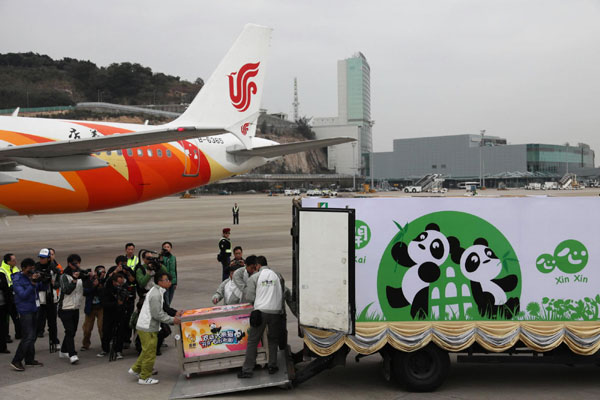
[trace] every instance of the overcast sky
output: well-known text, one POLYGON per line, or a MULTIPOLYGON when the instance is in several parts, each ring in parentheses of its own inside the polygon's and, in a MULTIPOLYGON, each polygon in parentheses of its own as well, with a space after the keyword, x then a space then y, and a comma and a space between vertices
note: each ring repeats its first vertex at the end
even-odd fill
POLYGON ((359 50, 364 53, 371 67, 371 88, 374 150, 391 151, 393 139, 398 138, 474 133, 486 128, 487 134, 505 137, 511 143, 588 143, 600 155, 600 0, 404 1, 266 1, 200 1, 125 1, 0 0, 0 52, 36 52, 56 58, 69 57, 91 61, 102 67, 114 62, 137 62, 154 70, 192 80, 201 77, 206 80, 247 22, 274 27, 263 105, 268 111, 292 114, 293 78, 298 77, 300 114, 312 117, 336 116, 337 112, 337 60, 347 58, 359 50))

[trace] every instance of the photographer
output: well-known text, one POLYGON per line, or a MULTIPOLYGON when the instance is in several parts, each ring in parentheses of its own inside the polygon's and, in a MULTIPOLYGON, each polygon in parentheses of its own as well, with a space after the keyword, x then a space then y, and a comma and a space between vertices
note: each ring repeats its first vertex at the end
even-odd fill
MULTIPOLYGON (((4 275, 6 279, 9 290, 12 292, 12 275, 21 272, 17 265, 17 260, 15 255, 11 253, 6 253, 3 257, 0 267, 0 274, 4 275)), ((15 327, 15 339, 21 339, 21 332, 20 323, 18 318, 18 314, 13 301, 13 303, 9 305, 7 310, 12 320, 15 327)), ((8 321, 3 331, 0 331, 0 335, 4 335, 7 343, 12 343, 9 333, 9 324, 8 321)))
POLYGON ((164 294, 171 284, 169 274, 159 269, 155 274, 153 281, 154 285, 148 292, 140 313, 136 327, 142 344, 142 351, 135 363, 128 371, 130 374, 138 378, 138 383, 146 385, 151 384, 156 384, 160 381, 151 377, 153 368, 156 358, 157 340, 160 323, 171 324, 181 324, 180 317, 181 311, 177 312, 175 317, 170 316, 163 310, 164 300, 164 294))
POLYGON ((147 250, 143 250, 141 253, 142 264, 139 264, 136 268, 136 280, 138 292, 141 299, 154 285, 152 279, 158 271, 168 273, 165 266, 161 264, 157 254, 147 250))
POLYGON ((233 252, 234 257, 232 261, 230 262, 229 266, 235 268, 233 269, 237 269, 241 267, 245 267, 245 262, 243 258, 243 251, 241 246, 238 246, 234 247, 233 252))
POLYGON ((172 243, 166 240, 162 245, 162 250, 160 255, 160 259, 162 263, 166 268, 168 273, 172 276, 172 284, 167 293, 168 299, 168 303, 171 304, 173 300, 174 295, 177 285, 177 264, 176 257, 172 253, 172 243))
POLYGON ((83 280, 89 279, 89 272, 80 270, 81 257, 76 254, 70 254, 67 260, 68 264, 60 278, 60 287, 61 291, 58 314, 63 324, 65 331, 65 335, 59 353, 59 358, 69 358, 71 364, 76 364, 79 360, 75 347, 74 339, 77 329, 79 318, 79 310, 83 297, 83 280))
POLYGON ((25 369, 22 362, 25 358, 25 366, 42 366, 43 364, 35 360, 35 350, 36 332, 37 312, 39 304, 38 292, 41 286, 39 273, 34 273, 35 264, 34 260, 30 258, 25 258, 21 264, 21 272, 13 275, 13 286, 15 306, 18 312, 21 325, 21 331, 23 336, 11 364, 14 369, 18 371, 24 371, 25 369))
POLYGON ((50 250, 46 248, 42 248, 39 252, 39 260, 35 265, 35 271, 40 274, 42 286, 39 294, 40 306, 38 311, 37 328, 37 338, 43 338, 45 326, 47 320, 50 343, 55 345, 59 343, 57 332, 57 313, 56 304, 54 300, 54 291, 59 285, 60 272, 52 265, 50 250))
MULTIPOLYGON (((133 269, 128 266, 129 259, 125 256, 121 255, 116 257, 115 262, 116 265, 109 269, 108 274, 110 276, 116 273, 122 273, 125 278, 125 282, 124 286, 128 293, 128 297, 124 305, 127 320, 129 320, 134 312, 137 287, 135 274, 133 269)), ((131 329, 128 323, 125 328, 124 335, 123 349, 128 349, 131 344, 132 329, 131 329)), ((139 259, 135 256, 135 260, 139 259)))
POLYGON ((85 304, 84 309, 85 317, 83 325, 83 338, 81 351, 85 351, 89 350, 91 343, 91 334, 96 320, 98 332, 101 340, 103 336, 103 308, 101 302, 101 296, 104 288, 104 284, 106 273, 104 266, 100 265, 95 268, 93 277, 85 282, 83 286, 83 294, 85 298, 85 304))
POLYGON ((125 332, 127 324, 125 305, 129 296, 126 286, 126 280, 123 272, 115 272, 107 279, 102 296, 102 304, 104 312, 102 339, 102 351, 96 356, 103 357, 110 353, 112 343, 114 342, 114 351, 116 355, 116 359, 122 359, 123 344, 125 337, 125 332))

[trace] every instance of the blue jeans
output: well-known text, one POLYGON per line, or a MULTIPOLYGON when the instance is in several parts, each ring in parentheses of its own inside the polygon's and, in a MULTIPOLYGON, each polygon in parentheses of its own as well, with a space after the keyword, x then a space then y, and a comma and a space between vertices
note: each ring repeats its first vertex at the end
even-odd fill
POLYGON ((35 357, 35 342, 37 338, 36 326, 37 322, 37 312, 33 312, 31 313, 19 314, 19 318, 21 326, 21 331, 22 337, 12 362, 21 362, 25 359, 26 364, 31 363, 35 357))

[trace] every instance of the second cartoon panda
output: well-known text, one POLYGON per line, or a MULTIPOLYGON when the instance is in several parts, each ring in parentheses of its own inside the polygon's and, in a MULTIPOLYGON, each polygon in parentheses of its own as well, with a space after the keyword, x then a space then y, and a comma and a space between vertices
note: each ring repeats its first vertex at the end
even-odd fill
POLYGON ((479 313, 482 317, 492 319, 510 319, 519 312, 520 304, 518 297, 507 298, 507 293, 515 289, 518 283, 518 277, 513 274, 501 278, 497 278, 501 271, 502 264, 485 239, 479 238, 474 241, 474 244, 463 251, 460 257, 460 268, 464 277, 470 280, 471 292, 479 313))

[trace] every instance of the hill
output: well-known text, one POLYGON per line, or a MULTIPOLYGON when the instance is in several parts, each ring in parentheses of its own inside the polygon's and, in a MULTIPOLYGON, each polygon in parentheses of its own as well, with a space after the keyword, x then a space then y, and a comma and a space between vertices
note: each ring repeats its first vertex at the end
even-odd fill
POLYGON ((128 105, 149 104, 175 104, 189 102, 202 87, 204 82, 200 77, 194 83, 183 80, 179 77, 154 72, 149 68, 136 63, 114 63, 107 67, 99 67, 90 61, 82 61, 70 58, 54 60, 48 56, 30 52, 0 54, 0 109, 20 107, 42 107, 62 105, 73 105, 78 102, 99 101, 128 105))

